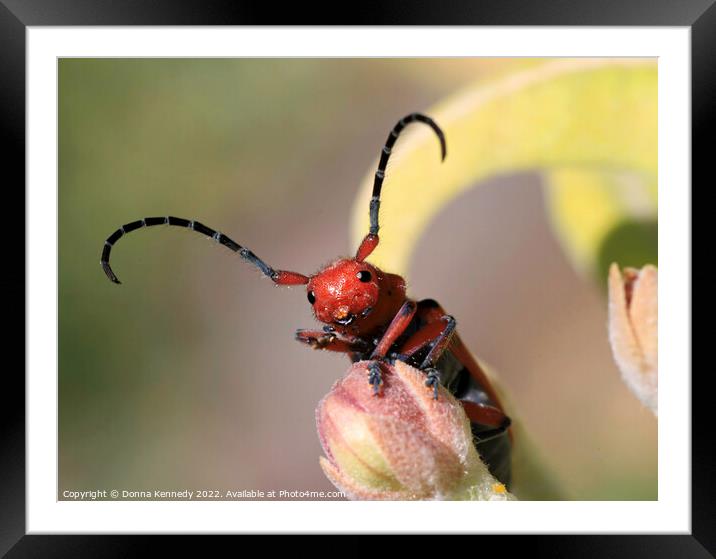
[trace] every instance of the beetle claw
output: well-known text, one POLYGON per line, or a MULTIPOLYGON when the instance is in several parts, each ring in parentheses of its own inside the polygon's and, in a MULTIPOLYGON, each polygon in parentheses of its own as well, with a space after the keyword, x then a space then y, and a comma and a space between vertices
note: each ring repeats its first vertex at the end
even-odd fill
POLYGON ((326 333, 320 336, 310 335, 310 331, 301 330, 297 330, 295 337, 297 341, 304 343, 314 349, 323 349, 335 341, 337 337, 334 333, 326 333))
POLYGON ((438 400, 438 387, 440 383, 440 372, 436 369, 432 368, 427 370, 426 369, 427 377, 425 385, 433 388, 433 396, 434 400, 438 400))
POLYGON ((368 382, 372 385, 373 389, 373 394, 378 395, 383 382, 380 367, 380 365, 375 361, 370 364, 368 368, 369 372, 368 382))

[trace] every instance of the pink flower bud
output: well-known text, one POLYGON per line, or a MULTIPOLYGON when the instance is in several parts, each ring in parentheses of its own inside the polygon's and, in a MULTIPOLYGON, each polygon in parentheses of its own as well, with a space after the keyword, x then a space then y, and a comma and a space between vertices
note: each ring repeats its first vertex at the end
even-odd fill
POLYGON ((641 269, 625 268, 623 278, 616 263, 611 265, 609 275, 609 337, 615 360, 627 385, 643 404, 657 414, 658 396, 658 356, 657 345, 658 323, 658 293, 657 268, 649 264, 641 269))
POLYGON ((336 382, 329 394, 321 401, 317 410, 317 424, 320 439, 327 458, 321 457, 320 463, 327 477, 351 499, 405 500, 416 499, 514 499, 488 471, 473 446, 469 421, 461 405, 448 391, 440 387, 438 400, 433 399, 432 389, 425 386, 425 373, 398 361, 394 366, 382 364, 383 383, 379 394, 375 396, 368 382, 367 361, 353 364, 344 378, 336 382))

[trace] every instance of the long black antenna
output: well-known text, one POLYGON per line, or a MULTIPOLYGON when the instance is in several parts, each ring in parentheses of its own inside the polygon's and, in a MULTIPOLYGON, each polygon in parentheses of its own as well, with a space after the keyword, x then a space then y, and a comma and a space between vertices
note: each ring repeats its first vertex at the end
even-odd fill
POLYGON ((369 212, 370 212, 370 235, 377 235, 379 230, 379 225, 378 218, 382 185, 385 177, 385 171, 394 145, 400 134, 407 125, 414 122, 420 122, 426 124, 431 127, 438 137, 441 148, 441 160, 444 160, 446 156, 446 143, 444 133, 436 123, 429 117, 420 113, 411 113, 400 120, 391 131, 383 148, 375 177, 369 212))
POLYGON ((237 253, 243 258, 261 270, 261 272, 278 284, 283 285, 289 285, 308 284, 309 277, 294 272, 275 270, 268 265, 247 248, 243 247, 225 235, 206 226, 198 221, 167 216, 165 217, 148 217, 123 225, 107 238, 102 251, 101 262, 102 268, 109 279, 116 284, 121 283, 113 271, 109 263, 111 249, 117 241, 125 235, 140 228, 162 225, 169 225, 187 228, 207 236, 222 245, 237 253))

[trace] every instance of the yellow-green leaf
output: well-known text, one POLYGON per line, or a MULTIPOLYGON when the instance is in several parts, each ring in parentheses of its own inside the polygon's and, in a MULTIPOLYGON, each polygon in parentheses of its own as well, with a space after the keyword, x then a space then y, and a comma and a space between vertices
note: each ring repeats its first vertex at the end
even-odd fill
MULTIPOLYGON (((450 201, 466 190, 493 176, 530 170, 543 171, 557 194, 549 198, 556 230, 561 233, 568 251, 582 267, 594 266, 599 245, 609 231, 633 210, 632 200, 612 200, 610 195, 619 181, 632 180, 644 186, 646 205, 654 209, 657 163, 657 65, 653 59, 573 59, 548 62, 492 81, 482 81, 458 93, 426 111, 444 130, 447 140, 448 154, 444 163, 440 162, 438 142, 428 128, 412 126, 399 141, 386 175, 381 208, 381 243, 369 260, 393 272, 406 273, 415 242, 434 216, 450 201), (580 203, 570 199, 577 189, 600 201, 598 210, 586 203, 586 197, 580 203), (560 208, 567 205, 570 219, 561 219, 560 208), (575 224, 580 226, 572 247, 571 236, 575 224), (592 222, 582 228, 584 216, 592 222)), ((356 246, 368 230, 368 205, 373 176, 373 168, 364 181, 353 210, 352 237, 356 246)))
POLYGON ((657 230, 656 223, 657 201, 657 188, 656 177, 623 171, 564 168, 551 171, 545 175, 545 188, 546 203, 552 227, 573 265, 581 272, 599 279, 603 284, 606 280, 608 267, 615 261, 627 266, 637 267, 657 263, 657 230))

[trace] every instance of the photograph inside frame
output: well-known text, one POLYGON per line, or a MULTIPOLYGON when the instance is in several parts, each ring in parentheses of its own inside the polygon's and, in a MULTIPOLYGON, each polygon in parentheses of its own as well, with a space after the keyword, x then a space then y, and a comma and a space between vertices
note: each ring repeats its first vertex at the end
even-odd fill
POLYGON ((60 58, 59 63, 59 363, 58 500, 657 500, 657 58, 212 59, 60 58))

